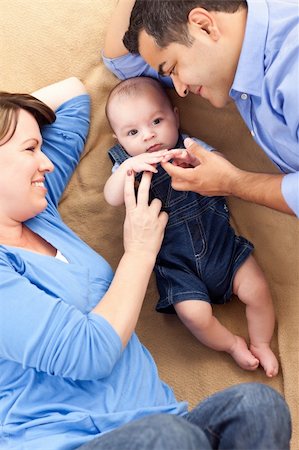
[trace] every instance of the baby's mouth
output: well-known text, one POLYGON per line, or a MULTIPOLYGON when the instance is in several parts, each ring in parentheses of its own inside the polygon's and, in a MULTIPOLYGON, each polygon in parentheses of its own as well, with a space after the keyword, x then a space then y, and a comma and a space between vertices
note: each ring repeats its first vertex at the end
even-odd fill
POLYGON ((162 145, 163 144, 156 144, 152 146, 147 149, 146 152, 150 152, 149 153, 161 150, 163 148, 162 145))

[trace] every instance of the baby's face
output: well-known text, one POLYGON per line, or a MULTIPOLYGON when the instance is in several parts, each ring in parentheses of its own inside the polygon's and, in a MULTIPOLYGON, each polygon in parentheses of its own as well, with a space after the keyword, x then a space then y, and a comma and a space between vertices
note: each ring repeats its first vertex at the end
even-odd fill
POLYGON ((136 95, 122 96, 114 99, 110 109, 114 134, 118 141, 125 149, 129 155, 134 156, 138 155, 142 153, 174 148, 178 139, 178 134, 179 122, 178 113, 176 108, 172 108, 168 101, 158 92, 153 87, 136 95))

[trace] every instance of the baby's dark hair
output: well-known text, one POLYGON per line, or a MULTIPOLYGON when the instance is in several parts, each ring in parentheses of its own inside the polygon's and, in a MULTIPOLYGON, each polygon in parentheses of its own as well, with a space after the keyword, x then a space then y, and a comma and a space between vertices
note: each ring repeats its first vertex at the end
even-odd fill
POLYGON ((161 95, 161 96, 165 97, 165 101, 169 103, 170 107, 172 107, 171 101, 161 83, 157 80, 153 78, 149 77, 134 77, 122 81, 119 83, 111 90, 106 102, 105 110, 106 116, 111 127, 113 128, 111 124, 110 107, 111 103, 116 96, 119 97, 119 96, 128 97, 135 96, 145 91, 148 86, 150 86, 157 90, 161 95))
POLYGON ((19 111, 22 109, 30 113, 36 120, 40 128, 44 125, 53 123, 56 118, 54 111, 44 103, 33 96, 29 94, 17 93, 0 92, 0 141, 6 140, 0 144, 2 145, 7 142, 14 134, 17 124, 19 111))

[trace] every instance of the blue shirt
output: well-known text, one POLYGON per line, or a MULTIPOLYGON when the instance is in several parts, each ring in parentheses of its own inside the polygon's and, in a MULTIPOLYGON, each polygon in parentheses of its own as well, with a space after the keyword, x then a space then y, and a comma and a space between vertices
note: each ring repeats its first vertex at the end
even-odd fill
POLYGON ((156 366, 150 354, 141 344, 134 333, 124 351, 118 335, 110 324, 102 317, 91 312, 107 290, 113 277, 112 270, 106 261, 88 246, 64 224, 56 207, 65 187, 80 158, 89 128, 89 96, 83 95, 66 102, 58 109, 56 122, 43 128, 43 151, 55 164, 55 171, 47 176, 48 206, 42 213, 25 223, 28 227, 49 242, 66 257, 68 264, 56 258, 5 245, 0 245, 0 448, 19 450, 73 450, 89 440, 139 417, 160 412, 182 414, 187 412, 187 403, 177 403, 171 389, 159 379, 156 366))
MULTIPOLYGON (((299 218, 299 11, 298 0, 248 0, 248 12, 245 35, 241 53, 235 77, 230 94, 257 143, 277 166, 281 172, 287 174, 282 180, 282 195, 289 206, 299 218)), ((157 73, 146 64, 139 55, 127 55, 111 60, 104 58, 104 62, 111 71, 121 79, 139 75, 158 77, 157 73)), ((166 84, 170 85, 171 81, 167 79, 166 84)))

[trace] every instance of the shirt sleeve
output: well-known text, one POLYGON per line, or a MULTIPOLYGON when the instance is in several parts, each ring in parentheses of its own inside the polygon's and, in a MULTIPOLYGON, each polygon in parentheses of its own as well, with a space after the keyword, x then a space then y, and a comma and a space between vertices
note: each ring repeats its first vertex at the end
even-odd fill
POLYGON ((194 140, 197 144, 201 145, 204 149, 208 151, 212 151, 216 149, 205 142, 197 138, 193 137, 192 136, 192 140, 194 140))
POLYGON ((154 78, 159 80, 164 86, 169 87, 173 87, 172 81, 170 77, 164 77, 160 75, 144 61, 142 57, 138 54, 133 54, 129 53, 125 55, 115 58, 108 58, 104 56, 102 51, 102 58, 105 65, 116 77, 122 80, 138 76, 146 76, 154 78))
POLYGON ((289 207, 293 210, 297 217, 299 217, 299 172, 295 172, 297 173, 291 173, 284 176, 282 183, 282 194, 289 207))
POLYGON ((73 98, 64 103, 57 109, 55 122, 50 125, 44 126, 42 130, 43 143, 42 150, 54 164, 55 170, 46 176, 46 184, 48 191, 48 195, 52 202, 57 206, 60 198, 78 163, 85 144, 88 133, 90 120, 90 101, 89 96, 84 94, 73 98))
POLYGON ((109 375, 120 356, 122 351, 122 346, 120 338, 108 321, 102 317, 93 313, 84 314, 72 305, 68 304, 61 299, 31 283, 28 279, 17 272, 23 268, 16 270, 15 265, 22 265, 22 261, 17 262, 18 256, 13 254, 9 257, 4 253, 0 254, 1 288, 0 315, 0 358, 17 362, 25 368, 31 368, 52 375, 70 378, 74 380, 87 380, 100 379, 109 375))

